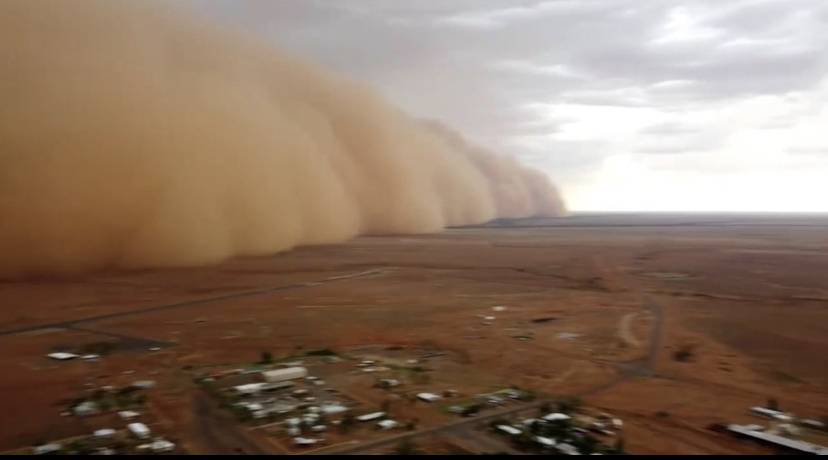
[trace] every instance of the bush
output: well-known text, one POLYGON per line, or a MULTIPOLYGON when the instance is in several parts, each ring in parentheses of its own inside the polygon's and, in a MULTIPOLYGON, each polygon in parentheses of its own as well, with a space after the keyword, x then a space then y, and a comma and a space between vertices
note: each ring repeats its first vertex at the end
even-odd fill
POLYGON ((558 402, 558 410, 563 413, 569 413, 574 411, 580 408, 582 404, 581 399, 577 397, 572 397, 564 399, 558 402))
POLYGON ((259 364, 272 364, 273 362, 273 357, 271 352, 267 351, 263 351, 262 353, 261 351, 261 356, 259 362, 259 364))
POLYGON ((421 453, 413 443, 407 439, 404 439, 396 446, 394 451, 396 455, 420 455, 421 453))
POLYGON ((324 349, 313 350, 306 352, 307 357, 308 356, 337 356, 337 353, 327 348, 322 348, 324 349))
POLYGON ((684 345, 673 353, 673 357, 675 361, 682 362, 687 362, 691 361, 694 356, 694 345, 684 345))
POLYGON ((482 408, 482 404, 472 404, 468 406, 467 406, 461 411, 461 415, 466 417, 475 415, 480 412, 482 408))

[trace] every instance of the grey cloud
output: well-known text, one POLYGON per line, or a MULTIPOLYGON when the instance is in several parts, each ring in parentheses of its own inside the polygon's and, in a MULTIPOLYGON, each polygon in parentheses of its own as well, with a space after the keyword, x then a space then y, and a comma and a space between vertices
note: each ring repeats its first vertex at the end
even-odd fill
MULTIPOLYGON (((362 0, 189 0, 191 6, 221 21, 236 24, 271 41, 373 85, 416 115, 440 119, 476 138, 510 148, 521 156, 560 162, 562 171, 597 166, 614 146, 555 142, 559 124, 520 107, 533 102, 622 107, 648 107, 672 113, 719 107, 756 95, 809 94, 828 74, 828 2, 808 0, 658 0, 362 0), (704 39, 658 42, 676 7, 692 16, 694 26, 717 32, 704 39)), ((642 133, 641 151, 675 152, 714 149, 728 138, 728 133, 704 131, 700 134, 678 133, 653 140, 655 133, 642 133)), ((802 114, 792 114, 775 119, 777 128, 793 122, 802 114)))

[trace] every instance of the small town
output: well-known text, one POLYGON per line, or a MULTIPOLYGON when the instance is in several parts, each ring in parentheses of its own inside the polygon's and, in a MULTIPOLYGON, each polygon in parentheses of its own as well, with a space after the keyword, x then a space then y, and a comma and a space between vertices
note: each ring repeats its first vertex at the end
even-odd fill
MULTIPOLYGON (((257 362, 236 366, 217 365, 189 368, 193 382, 239 432, 269 446, 271 451, 287 454, 313 453, 326 454, 360 452, 402 454, 429 453, 487 453, 581 455, 625 455, 624 419, 584 405, 578 398, 536 394, 533 390, 507 385, 484 392, 467 393, 460 382, 451 387, 435 371, 451 357, 449 352, 432 348, 409 349, 397 346, 368 346, 342 352, 325 349, 312 350, 279 359, 264 351, 257 362)), ((138 379, 127 385, 92 387, 66 403, 61 415, 75 418, 89 428, 89 435, 65 439, 49 439, 16 453, 46 454, 186 454, 173 434, 160 429, 146 403, 158 384, 152 379, 138 379)), ((782 410, 776 400, 769 400, 766 406, 755 406, 746 411, 745 422, 711 425, 708 430, 766 446, 780 453, 828 454, 826 425, 823 421, 795 416, 782 410)), ((79 360, 94 362, 103 357, 55 351, 45 357, 57 362, 79 360)))

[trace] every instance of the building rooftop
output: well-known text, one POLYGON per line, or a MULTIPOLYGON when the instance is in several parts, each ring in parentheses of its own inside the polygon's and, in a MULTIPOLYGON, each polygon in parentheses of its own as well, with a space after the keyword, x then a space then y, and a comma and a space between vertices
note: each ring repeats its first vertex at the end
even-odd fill
POLYGON ((802 452, 807 453, 821 455, 828 455, 828 448, 826 447, 810 443, 805 441, 792 439, 766 432, 752 430, 742 425, 732 424, 727 426, 729 431, 743 435, 802 452))

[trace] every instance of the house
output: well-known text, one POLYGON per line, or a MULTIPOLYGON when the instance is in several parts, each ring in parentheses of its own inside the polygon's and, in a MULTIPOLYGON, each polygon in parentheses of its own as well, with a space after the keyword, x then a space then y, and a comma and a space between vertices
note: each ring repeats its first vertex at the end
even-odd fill
POLYGON ((559 443, 556 447, 558 451, 565 455, 580 455, 580 452, 573 445, 566 443, 559 443))
POLYGON ((249 384, 238 385, 233 387, 236 392, 241 395, 254 395, 260 393, 264 389, 265 383, 251 383, 249 384))
POLYGON ((308 446, 317 444, 320 440, 309 438, 299 437, 295 437, 297 438, 294 438, 294 444, 298 446, 308 446))
POLYGON ((356 417, 356 420, 362 422, 376 420, 380 419, 386 416, 386 412, 374 412, 372 413, 366 414, 356 417))
POLYGON ((421 393, 419 393, 415 396, 419 399, 423 401, 431 403, 439 400, 442 399, 439 395, 431 393, 425 392, 421 393))
POLYGON ((304 367, 295 366, 297 367, 287 367, 287 368, 271 370, 262 372, 263 377, 269 382, 280 382, 307 377, 308 373, 307 369, 304 367))
POLYGON ((156 383, 155 381, 151 380, 140 380, 132 383, 132 387, 140 389, 151 389, 155 387, 156 383))
POLYGON ((789 423, 781 423, 776 426, 776 431, 781 434, 786 435, 792 436, 796 436, 800 434, 800 429, 794 425, 789 423))
POLYGON ((289 418, 285 420, 285 422, 288 426, 292 426, 292 427, 300 425, 301 421, 301 419, 297 418, 289 418))
POLYGON ((378 428, 382 429, 383 430, 387 430, 395 428, 399 426, 398 422, 393 420, 387 419, 388 420, 383 420, 377 423, 378 428))
POLYGON ((564 421, 569 420, 572 418, 568 415, 563 413, 551 413, 543 417, 543 420, 551 422, 554 421, 564 421))
POLYGON ((78 356, 77 354, 65 352, 54 352, 56 353, 51 353, 47 355, 49 358, 57 360, 69 360, 77 358, 78 356))
POLYGON ((108 438, 114 436, 116 432, 114 429, 110 429, 106 428, 107 429, 101 429, 94 431, 93 436, 97 438, 108 438))
POLYGON ((538 422, 543 422, 539 419, 533 418, 529 418, 521 421, 521 425, 525 427, 530 427, 533 423, 538 422))
POLYGON ((175 444, 169 441, 162 438, 160 438, 149 444, 150 448, 153 452, 159 453, 170 452, 175 449, 175 444))
POLYGON ((821 446, 804 441, 792 439, 766 432, 751 430, 745 426, 732 424, 727 427, 729 431, 738 435, 751 438, 769 444, 796 452, 820 455, 828 455, 828 447, 821 446))
POLYGON ((327 405, 322 405, 320 409, 323 414, 329 415, 333 415, 345 412, 349 410, 346 406, 339 404, 325 404, 327 405))
POLYGON ((825 423, 821 422, 817 420, 809 419, 802 419, 798 421, 800 422, 799 423, 804 426, 815 429, 825 429, 826 427, 825 423))
POLYGON ((92 401, 84 401, 75 406, 72 410, 76 416, 85 416, 95 414, 99 412, 98 404, 92 401))
POLYGON ((522 431, 516 428, 509 425, 497 425, 496 428, 500 431, 510 435, 515 436, 519 435, 523 432, 522 431))
POLYGON ((315 425, 311 427, 311 431, 316 432, 323 432, 327 430, 327 426, 325 425, 320 425, 315 425))
POLYGON ((542 446, 548 448, 555 447, 556 443, 557 442, 553 439, 547 437, 539 436, 534 436, 533 440, 542 446))
POLYGON ((150 431, 148 427, 144 424, 139 422, 134 422, 136 423, 131 423, 127 425, 128 430, 135 436, 141 439, 147 439, 150 435, 150 431))
POLYGON ((123 420, 128 420, 139 417, 141 413, 134 411, 130 410, 127 410, 123 411, 119 411, 118 414, 123 420))
POLYGON ((784 414, 780 411, 759 406, 751 407, 751 411, 755 414, 765 416, 770 418, 774 418, 779 415, 783 415, 784 414))
POLYGON ((58 452, 62 449, 62 445, 58 443, 49 443, 34 447, 33 452, 36 455, 42 455, 53 454, 58 452))
POLYGON ((383 388, 390 388, 399 386, 401 383, 399 380, 395 379, 381 379, 380 382, 380 386, 383 388))

